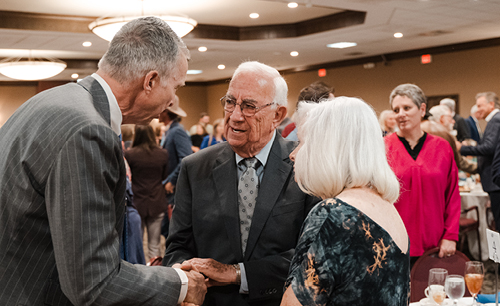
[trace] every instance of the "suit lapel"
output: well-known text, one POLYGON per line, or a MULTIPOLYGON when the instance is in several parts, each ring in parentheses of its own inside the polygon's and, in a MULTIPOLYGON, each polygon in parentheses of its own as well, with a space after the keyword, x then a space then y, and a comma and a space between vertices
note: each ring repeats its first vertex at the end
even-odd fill
POLYGON ((79 85, 83 87, 91 94, 94 105, 95 108, 104 120, 111 126, 111 120, 109 103, 106 94, 104 90, 97 80, 89 76, 78 82, 78 86, 79 85))
POLYGON ((250 230, 247 246, 245 253, 245 260, 248 260, 257 242, 261 232, 265 225, 276 203, 293 168, 293 166, 289 158, 289 152, 283 138, 277 134, 269 155, 260 187, 259 192, 250 230))
POLYGON ((241 246, 237 192, 237 169, 236 167, 235 154, 227 142, 224 149, 217 157, 213 171, 214 180, 219 197, 224 222, 233 254, 238 254, 237 259, 238 261, 242 261, 243 257, 241 246))

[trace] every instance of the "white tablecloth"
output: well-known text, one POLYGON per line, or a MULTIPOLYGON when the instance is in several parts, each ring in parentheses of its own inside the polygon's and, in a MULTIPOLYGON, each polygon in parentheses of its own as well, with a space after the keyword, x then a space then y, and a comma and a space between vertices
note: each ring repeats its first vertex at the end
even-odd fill
MULTIPOLYGON (((459 306, 466 305, 468 306, 472 304, 472 297, 464 297, 458 301, 458 304, 459 306)), ((428 303, 426 298, 425 298, 421 301, 424 303, 418 302, 410 303, 410 306, 423 306, 438 305, 436 304, 428 303)), ((452 305, 452 301, 448 298, 443 302, 442 306, 447 306, 452 305)), ((495 305, 495 303, 488 303, 484 304, 477 304, 480 305, 485 305, 489 306, 491 305, 495 305)))
MULTIPOLYGON (((481 242, 481 249, 482 261, 487 261, 489 257, 488 254, 488 248, 486 234, 487 224, 487 220, 486 209, 489 205, 489 197, 487 193, 483 191, 474 191, 470 192, 460 192, 461 200, 461 206, 462 210, 470 207, 475 205, 478 206, 479 214, 479 222, 480 220, 479 229, 479 234, 481 242)), ((479 260, 478 244, 476 232, 469 232, 467 239, 468 239, 469 251, 474 258, 474 259, 479 260)), ((472 218, 476 219, 476 215, 475 211, 470 211, 467 215, 468 218, 472 218)))

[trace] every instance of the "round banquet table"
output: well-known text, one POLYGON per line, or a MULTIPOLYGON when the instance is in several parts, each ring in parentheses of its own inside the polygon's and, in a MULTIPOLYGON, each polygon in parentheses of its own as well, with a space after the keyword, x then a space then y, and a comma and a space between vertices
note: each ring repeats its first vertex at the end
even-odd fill
MULTIPOLYGON (((481 242, 481 249, 482 261, 487 261, 489 257, 488 252, 488 247, 486 233, 486 229, 488 228, 487 217, 487 213, 486 209, 490 204, 489 195, 481 189, 479 190, 474 190, 470 192, 460 192, 461 200, 461 209, 463 210, 470 207, 475 205, 478 206, 479 218, 479 235, 481 242)), ((478 243, 477 238, 477 234, 474 232, 469 232, 467 238, 469 247, 469 251, 472 256, 477 260, 479 260, 478 243)), ((467 218, 472 218, 477 220, 477 217, 475 211, 471 211, 467 214, 467 218)))

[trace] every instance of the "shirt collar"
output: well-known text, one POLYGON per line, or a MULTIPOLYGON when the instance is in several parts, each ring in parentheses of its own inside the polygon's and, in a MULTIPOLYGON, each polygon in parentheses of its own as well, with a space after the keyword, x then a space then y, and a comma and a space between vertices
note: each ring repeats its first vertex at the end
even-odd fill
POLYGON ((117 101, 111 89, 104 79, 96 73, 93 73, 91 76, 98 81, 101 86, 105 92, 107 97, 110 109, 111 128, 117 135, 121 135, 122 114, 117 101))
POLYGON ((499 110, 495 108, 485 119, 485 121, 489 122, 495 114, 499 112, 499 110))
MULTIPOLYGON (((273 135, 271 139, 266 145, 255 157, 259 160, 263 167, 265 167, 271 148, 276 136, 276 130, 274 130, 273 135)), ((235 153, 236 159, 236 164, 238 165, 240 161, 244 159, 244 158, 235 153)))

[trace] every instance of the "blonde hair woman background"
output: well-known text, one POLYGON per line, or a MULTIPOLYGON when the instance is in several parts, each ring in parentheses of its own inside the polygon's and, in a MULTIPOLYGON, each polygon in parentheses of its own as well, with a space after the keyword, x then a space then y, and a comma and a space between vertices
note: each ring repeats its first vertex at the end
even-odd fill
POLYGON ((372 108, 360 99, 340 97, 318 104, 301 104, 298 111, 298 134, 301 145, 289 155, 295 162, 295 179, 303 191, 324 199, 312 209, 304 223, 286 284, 286 291, 281 305, 407 305, 409 292, 409 240, 403 223, 393 204, 398 198, 399 184, 386 159, 384 144, 376 115, 372 108))

